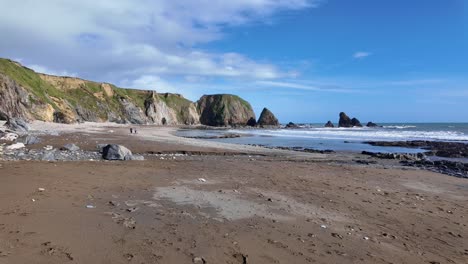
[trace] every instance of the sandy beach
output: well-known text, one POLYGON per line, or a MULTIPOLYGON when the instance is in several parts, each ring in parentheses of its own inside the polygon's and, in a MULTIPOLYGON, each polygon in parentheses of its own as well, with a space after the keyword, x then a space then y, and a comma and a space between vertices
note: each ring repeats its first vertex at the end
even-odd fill
POLYGON ((48 145, 58 148, 72 142, 87 151, 96 151, 96 145, 110 143, 120 144, 145 157, 145 161, 26 161, 0 160, 0 263, 309 263, 468 263, 468 208, 468 180, 422 170, 397 166, 389 161, 371 165, 363 165, 354 161, 364 158, 358 154, 343 153, 323 154, 296 152, 178 137, 173 134, 178 127, 137 126, 138 134, 129 134, 129 125, 87 123, 71 125, 54 124, 35 121, 31 126, 34 134, 41 138, 43 142, 27 147, 40 149, 48 145))

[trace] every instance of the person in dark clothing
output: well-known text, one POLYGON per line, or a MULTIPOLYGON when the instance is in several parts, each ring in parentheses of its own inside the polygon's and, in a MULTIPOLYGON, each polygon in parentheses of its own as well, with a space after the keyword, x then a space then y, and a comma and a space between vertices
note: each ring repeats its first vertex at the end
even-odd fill
POLYGON ((133 128, 130 128, 130 132, 132 135, 133 132, 133 128))

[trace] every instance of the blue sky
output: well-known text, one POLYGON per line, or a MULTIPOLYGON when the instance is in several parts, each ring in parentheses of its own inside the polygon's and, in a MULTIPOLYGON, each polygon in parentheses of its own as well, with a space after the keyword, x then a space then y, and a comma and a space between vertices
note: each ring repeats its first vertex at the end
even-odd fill
POLYGON ((97 4, 90 0, 69 3, 57 0, 31 2, 24 0, 14 1, 0 0, 0 6, 6 10, 0 19, 0 35, 5 36, 0 43, 0 56, 15 59, 39 71, 53 74, 70 75, 141 89, 154 89, 160 92, 179 92, 194 101, 204 94, 219 93, 238 94, 251 102, 258 115, 263 107, 269 107, 282 122, 324 122, 330 119, 336 123, 340 110, 363 121, 388 122, 468 122, 467 100, 468 92, 468 0, 381 0, 275 0, 239 1, 127 0, 101 1, 97 4))

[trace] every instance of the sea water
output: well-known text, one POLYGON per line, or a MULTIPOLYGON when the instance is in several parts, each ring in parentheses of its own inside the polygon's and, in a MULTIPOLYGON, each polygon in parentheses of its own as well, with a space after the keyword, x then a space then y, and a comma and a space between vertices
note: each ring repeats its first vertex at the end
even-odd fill
POLYGON ((324 128, 322 124, 306 124, 297 129, 288 129, 284 128, 276 129, 240 129, 218 130, 180 130, 177 134, 180 136, 215 136, 230 133, 234 133, 242 135, 242 137, 234 138, 212 139, 205 139, 222 142, 240 144, 258 144, 273 147, 296 147, 311 148, 319 150, 326 150, 358 152, 362 151, 408 153, 422 152, 424 150, 418 149, 394 147, 383 147, 373 146, 363 143, 367 141, 403 141, 422 140, 439 141, 468 142, 468 123, 408 123, 404 124, 383 124, 382 127, 370 128, 366 127, 360 128, 324 128))

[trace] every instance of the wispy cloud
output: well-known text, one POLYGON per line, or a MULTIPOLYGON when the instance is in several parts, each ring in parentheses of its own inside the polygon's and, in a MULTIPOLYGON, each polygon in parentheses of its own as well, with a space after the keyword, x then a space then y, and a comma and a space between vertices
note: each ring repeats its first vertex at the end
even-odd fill
POLYGON ((438 84, 442 83, 446 80, 440 79, 409 79, 411 80, 407 80, 391 81, 386 84, 400 86, 410 86, 419 85, 438 84))
POLYGON ((315 85, 306 84, 293 82, 269 81, 259 81, 255 83, 257 84, 266 87, 276 87, 294 89, 310 91, 324 92, 345 93, 357 93, 362 92, 361 90, 357 89, 349 89, 343 88, 339 86, 331 84, 315 85))
POLYGON ((353 58, 358 59, 363 59, 372 55, 373 54, 369 52, 359 51, 360 52, 356 52, 353 54, 353 58))

